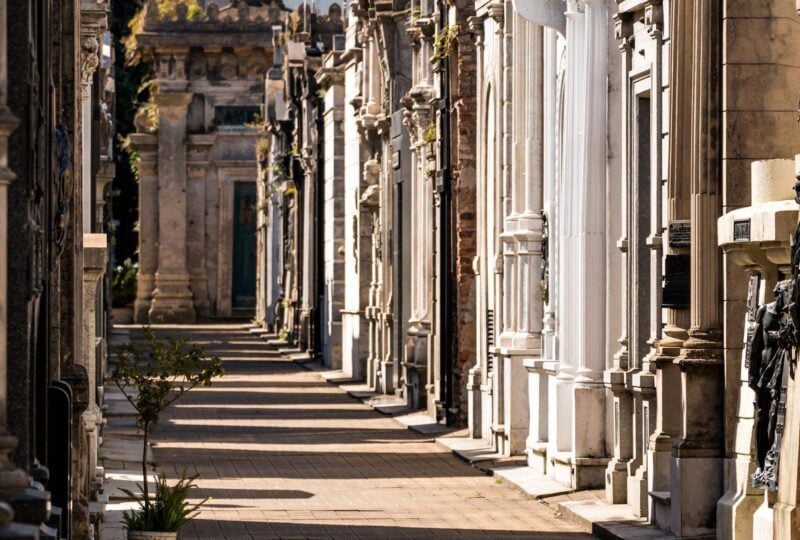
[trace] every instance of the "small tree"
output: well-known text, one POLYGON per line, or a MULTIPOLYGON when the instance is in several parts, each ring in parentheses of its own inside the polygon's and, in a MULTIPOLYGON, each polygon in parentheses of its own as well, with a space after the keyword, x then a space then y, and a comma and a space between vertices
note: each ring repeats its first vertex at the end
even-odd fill
POLYGON ((137 412, 137 424, 143 431, 143 447, 142 462, 143 482, 142 486, 145 511, 151 506, 148 489, 147 474, 147 450, 150 438, 150 429, 158 422, 160 414, 170 405, 196 386, 210 386, 213 378, 220 376, 224 373, 222 362, 218 357, 207 358, 203 349, 195 344, 189 345, 186 340, 168 337, 166 341, 158 340, 152 329, 144 328, 146 345, 128 343, 117 348, 117 364, 112 376, 115 383, 137 412))

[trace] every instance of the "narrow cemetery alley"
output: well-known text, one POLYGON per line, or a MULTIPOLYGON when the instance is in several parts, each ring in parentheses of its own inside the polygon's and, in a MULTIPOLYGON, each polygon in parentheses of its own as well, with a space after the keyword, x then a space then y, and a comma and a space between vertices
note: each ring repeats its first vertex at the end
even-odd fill
MULTIPOLYGON (((345 390, 324 381, 320 373, 290 360, 285 352, 233 324, 157 328, 159 336, 169 333, 201 345, 209 355, 217 355, 224 360, 226 374, 207 388, 195 388, 169 409, 155 430, 151 456, 156 470, 174 479, 184 469, 199 476, 191 501, 213 497, 181 532, 182 539, 339 538, 418 538, 453 537, 569 539, 590 538, 580 527, 558 516, 554 506, 533 499, 468 464, 437 443, 351 397, 345 390)), ((109 478, 122 468, 136 472, 139 463, 114 461, 114 455, 103 455, 109 478)), ((139 442, 126 431, 135 456, 139 442)), ((126 339, 136 339, 142 331, 132 327, 126 339)), ((105 526, 106 538, 113 538, 114 527, 105 526)), ((112 409, 119 408, 120 400, 111 399, 112 409)), ((109 437, 116 433, 112 416, 109 437)))

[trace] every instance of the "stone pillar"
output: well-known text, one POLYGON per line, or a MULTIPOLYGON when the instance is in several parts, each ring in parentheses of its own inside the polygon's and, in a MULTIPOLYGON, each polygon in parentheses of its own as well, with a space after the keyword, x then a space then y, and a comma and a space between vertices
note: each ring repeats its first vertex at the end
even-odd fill
POLYGON ((325 66, 318 76, 318 81, 325 89, 323 120, 324 126, 324 196, 325 206, 323 210, 324 219, 323 262, 325 269, 325 307, 325 328, 323 328, 323 363, 333 369, 341 368, 342 334, 341 310, 344 306, 344 228, 343 163, 344 145, 342 127, 344 108, 344 79, 341 70, 334 66, 335 56, 327 56, 324 62, 325 66))
POLYGON ((158 245, 158 265, 155 277, 155 288, 149 314, 150 323, 193 323, 196 316, 192 293, 189 287, 190 277, 187 266, 187 208, 186 125, 187 107, 192 99, 192 94, 187 92, 159 92, 155 98, 159 114, 158 153, 158 212, 159 216, 158 245))
MULTIPOLYGON (((621 193, 623 198, 622 207, 622 234, 617 243, 621 260, 620 317, 624 322, 622 326, 623 333, 618 339, 620 346, 614 355, 612 367, 604 373, 604 384, 609 389, 612 402, 613 426, 613 454, 606 470, 606 499, 613 504, 626 503, 628 499, 627 486, 628 471, 633 455, 633 428, 632 424, 633 412, 633 397, 626 382, 630 368, 629 361, 628 333, 629 309, 631 289, 629 274, 629 218, 631 213, 630 194, 630 170, 634 160, 630 158, 631 152, 630 143, 631 137, 623 136, 622 141, 622 156, 621 193)), ((619 48, 622 58, 621 74, 622 78, 622 133, 628 133, 630 126, 631 92, 628 78, 631 67, 631 56, 633 52, 633 13, 620 13, 614 16, 615 28, 615 37, 619 42, 619 48)))
POLYGON ((356 5, 351 3, 348 7, 347 47, 341 58, 345 65, 345 110, 343 126, 344 142, 344 307, 341 311, 342 319, 342 371, 356 379, 363 378, 366 361, 368 328, 361 311, 366 303, 366 288, 363 284, 368 277, 368 266, 364 263, 369 259, 363 255, 369 250, 369 233, 363 235, 359 203, 362 173, 365 158, 357 123, 357 113, 360 109, 364 98, 360 82, 363 76, 362 49, 358 37, 358 22, 354 12, 356 5))
MULTIPOLYGON (((692 55, 693 13, 676 3, 671 3, 670 53, 672 68, 670 72, 669 135, 668 172, 664 216, 667 235, 662 244, 666 258, 689 257, 689 244, 681 233, 690 218, 689 180, 691 173, 689 150, 690 133, 687 127, 691 121, 691 63, 692 55)), ((681 400, 680 369, 674 361, 688 336, 689 320, 688 303, 683 304, 681 300, 664 300, 664 327, 658 343, 658 354, 653 360, 656 366, 656 426, 648 445, 649 490, 651 495, 651 520, 660 528, 669 529, 671 520, 670 469, 673 441, 679 435, 681 419, 680 408, 673 406, 681 400)), ((689 298, 689 284, 678 284, 677 291, 689 298)), ((665 275, 665 281, 679 276, 674 271, 672 275, 665 275)))
POLYGON ((606 362, 605 331, 605 254, 606 140, 607 46, 608 16, 603 0, 589 0, 583 3, 569 1, 567 9, 567 70, 566 75, 563 196, 560 201, 562 219, 559 302, 565 308, 563 323, 560 328, 559 374, 556 383, 556 419, 559 424, 551 441, 556 466, 554 472, 556 478, 578 489, 604 485, 604 469, 608 462, 605 447, 605 390, 602 380, 606 362))
POLYGON ((81 165, 82 191, 83 232, 88 233, 93 231, 92 211, 95 207, 95 202, 92 197, 95 186, 92 171, 93 152, 94 148, 92 141, 93 113, 93 89, 94 75, 100 63, 100 44, 99 37, 107 25, 105 13, 101 11, 88 11, 82 8, 81 17, 81 135, 82 159, 81 165))
POLYGON ((571 454, 574 447, 572 436, 574 429, 574 411, 573 388, 579 353, 577 346, 580 338, 581 322, 577 312, 572 306, 578 305, 577 287, 574 283, 582 278, 576 274, 575 261, 580 259, 580 255, 576 250, 576 224, 579 220, 580 203, 578 190, 580 183, 581 155, 579 151, 583 146, 580 135, 584 130, 585 115, 577 114, 586 105, 585 86, 585 29, 584 14, 580 11, 578 1, 569 1, 566 10, 566 62, 564 80, 563 130, 561 160, 562 177, 558 189, 558 206, 557 210, 559 227, 558 244, 558 286, 555 292, 558 296, 559 313, 558 344, 558 373, 550 388, 550 432, 548 438, 548 458, 552 459, 553 466, 548 473, 560 482, 575 487, 584 487, 575 484, 571 454))
POLYGON ((98 304, 98 294, 103 286, 103 278, 107 269, 107 238, 105 234, 83 234, 84 254, 83 285, 84 310, 83 315, 83 341, 84 355, 80 363, 87 369, 89 405, 81 416, 89 440, 88 449, 88 478, 90 491, 95 491, 102 483, 102 469, 98 469, 98 427, 102 422, 102 412, 98 403, 97 379, 103 377, 102 358, 97 356, 97 351, 102 348, 102 337, 98 336, 97 327, 98 317, 103 317, 103 306, 98 304))
MULTIPOLYGON (((722 9, 718 0, 701 0, 691 3, 678 3, 678 20, 683 21, 690 9, 694 22, 690 50, 694 51, 692 60, 686 62, 691 72, 682 72, 681 76, 690 75, 691 123, 677 128, 687 129, 690 170, 691 259, 690 268, 690 329, 676 362, 681 370, 682 414, 680 435, 673 445, 671 468, 671 531, 678 536, 713 534, 715 527, 716 504, 722 493, 723 423, 723 382, 720 280, 720 258, 716 238, 716 219, 720 212, 720 83, 720 18, 722 9)), ((673 155, 672 159, 680 159, 681 155, 673 155)))
POLYGON ((17 439, 7 432, 7 399, 8 359, 7 355, 8 293, 8 196, 9 186, 17 176, 9 169, 8 156, 8 139, 18 124, 18 120, 7 107, 7 56, 6 35, 7 23, 6 0, 0 0, 0 500, 0 538, 37 539, 39 534, 36 526, 13 523, 14 514, 11 505, 5 502, 11 498, 13 493, 23 490, 30 484, 30 479, 25 471, 18 468, 11 460, 10 455, 17 446, 17 439))
POLYGON ((187 262, 189 273, 190 285, 194 298, 194 306, 198 316, 207 317, 210 313, 208 294, 208 280, 206 270, 206 262, 208 255, 206 248, 207 225, 206 220, 206 202, 207 174, 209 166, 207 159, 209 150, 214 143, 214 136, 200 135, 190 136, 188 156, 186 197, 187 201, 187 220, 188 224, 186 241, 187 245, 187 262))
POLYGON ((136 165, 139 177, 139 267, 137 275, 137 294, 134 304, 134 321, 139 324, 148 322, 153 292, 155 288, 155 274, 158 267, 158 217, 159 203, 158 172, 158 139, 156 135, 141 133, 132 133, 130 138, 139 155, 136 165))

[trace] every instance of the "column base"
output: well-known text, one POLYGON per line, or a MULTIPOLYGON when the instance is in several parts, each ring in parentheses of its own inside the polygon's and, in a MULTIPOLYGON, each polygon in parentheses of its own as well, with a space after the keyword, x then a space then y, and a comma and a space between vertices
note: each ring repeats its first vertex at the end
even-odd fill
POLYGON ((777 502, 773 507, 772 511, 774 523, 773 528, 775 538, 790 540, 796 540, 800 539, 800 511, 797 506, 791 505, 785 503, 777 502))
POLYGON ((751 536, 752 540, 790 540, 799 534, 797 529, 794 530, 795 536, 788 535, 784 536, 774 536, 774 524, 775 518, 774 509, 770 507, 766 497, 762 497, 761 502, 754 514, 752 518, 753 524, 751 531, 751 536))
POLYGON ((189 276, 184 274, 167 275, 159 274, 156 278, 156 288, 153 294, 153 299, 148 314, 150 323, 165 324, 174 323, 183 324, 194 323, 196 319, 196 313, 192 293, 189 288, 189 276))
POLYGON ((726 478, 730 487, 717 504, 717 529, 718 537, 733 540, 741 540, 750 539, 754 531, 753 522, 754 515, 763 498, 763 491, 750 487, 750 477, 754 468, 753 462, 749 455, 745 457, 741 455, 735 459, 726 459, 724 465, 726 478))
POLYGON ((722 459, 710 457, 672 457, 670 470, 671 478, 671 532, 680 537, 714 535, 716 528, 716 505, 722 493, 722 459))
POLYGON ((612 459, 606 469, 605 474, 605 486, 606 500, 612 504, 622 504, 627 502, 628 498, 628 474, 627 472, 629 460, 612 459))
POLYGON ((466 388, 467 393, 468 407, 468 432, 470 437, 474 439, 480 439, 482 436, 482 394, 481 390, 482 372, 480 366, 475 366, 469 370, 466 388))

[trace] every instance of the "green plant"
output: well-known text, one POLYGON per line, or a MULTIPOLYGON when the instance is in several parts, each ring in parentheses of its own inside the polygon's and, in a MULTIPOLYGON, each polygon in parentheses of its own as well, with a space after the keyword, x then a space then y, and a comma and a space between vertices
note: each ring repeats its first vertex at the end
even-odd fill
POLYGON ((223 362, 217 357, 207 358, 203 349, 195 344, 189 345, 186 340, 169 337, 165 341, 159 340, 150 328, 144 328, 144 335, 146 342, 144 346, 131 342, 116 348, 117 363, 111 378, 137 413, 137 423, 143 432, 142 459, 141 463, 143 476, 143 509, 147 509, 151 503, 148 491, 147 474, 147 450, 149 443, 151 427, 158 423, 160 414, 170 405, 196 386, 210 386, 214 378, 224 374, 223 362))
POLYGON ((436 141, 437 137, 437 133, 436 126, 434 122, 428 123, 423 132, 423 141, 426 143, 432 143, 436 141))
POLYGON ((114 269, 112 280, 112 307, 127 307, 136 299, 137 285, 138 263, 134 263, 128 258, 123 263, 114 269))
POLYGON ((265 163, 267 161, 271 146, 269 138, 260 138, 257 142, 255 147, 256 151, 257 160, 261 163, 265 163))
MULTIPOLYGON (((197 504, 191 505, 187 502, 189 489, 196 487, 195 481, 199 475, 187 476, 185 469, 180 479, 174 486, 170 486, 164 474, 157 479, 155 487, 156 489, 153 501, 145 500, 144 496, 123 488, 122 491, 141 505, 141 510, 129 510, 123 511, 123 520, 128 530, 139 531, 170 532, 176 532, 191 519, 197 515, 201 506, 211 498, 209 496, 197 504)), ((143 487, 139 485, 140 490, 144 492, 143 487)))
POLYGON ((444 26, 434 37, 434 53, 433 57, 434 61, 440 63, 448 58, 452 51, 452 46, 458 34, 458 27, 454 25, 444 26))

